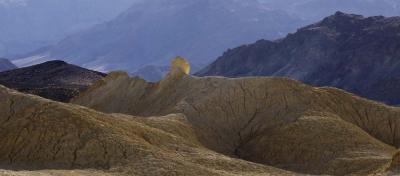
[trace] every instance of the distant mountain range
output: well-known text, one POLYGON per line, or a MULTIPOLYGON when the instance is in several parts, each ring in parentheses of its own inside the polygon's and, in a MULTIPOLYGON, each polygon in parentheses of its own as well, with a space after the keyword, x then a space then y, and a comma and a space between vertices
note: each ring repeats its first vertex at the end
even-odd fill
POLYGON ((85 90, 96 81, 103 78, 106 74, 85 69, 74 65, 68 64, 63 61, 51 61, 44 63, 24 68, 15 69, 10 71, 0 72, 0 84, 23 92, 34 94, 50 99, 59 101, 68 102, 73 97, 79 94, 80 92, 85 90))
POLYGON ((9 70, 16 69, 17 67, 7 59, 1 58, 0 59, 0 72, 9 70))
POLYGON ((119 0, 112 1, 104 0, 60 0, 56 2, 51 0, 0 0, 0 19, 4 24, 0 29, 0 57, 6 57, 20 60, 16 63, 21 67, 32 65, 55 59, 61 59, 85 67, 101 71, 120 70, 126 70, 133 72, 148 65, 159 66, 168 65, 168 59, 180 55, 190 58, 193 65, 208 64, 220 55, 224 50, 240 45, 250 43, 262 38, 270 40, 283 37, 288 33, 306 24, 310 24, 339 10, 346 12, 367 15, 373 15, 396 16, 400 15, 400 1, 396 0, 251 0, 242 1, 234 0, 119 0), (122 14, 114 19, 118 14, 122 14))
POLYGON ((50 60, 59 59, 88 68, 101 71, 120 70, 125 70, 132 72, 147 65, 167 65, 172 57, 179 55, 189 58, 193 64, 208 64, 227 48, 234 47, 246 43, 251 43, 261 38, 274 39, 285 36, 288 32, 292 32, 305 22, 280 10, 272 10, 255 0, 242 1, 234 0, 147 0, 136 3, 126 11, 113 20, 67 37, 56 44, 22 57, 14 62, 19 66, 27 66, 50 60))
POLYGON ((93 25, 107 21, 115 17, 130 6, 135 0, 46 0, 0 0, 0 20, 1 24, 0 31, 0 57, 5 57, 10 58, 36 50, 45 46, 53 44, 57 42, 68 35, 75 33, 93 26, 93 25))
POLYGON ((342 11, 348 13, 361 14, 367 16, 375 16, 379 15, 388 16, 400 16, 400 1, 396 0, 258 0, 264 3, 270 8, 283 10, 292 15, 299 17, 308 21, 313 22, 317 21, 338 11, 342 11))
POLYGON ((392 104, 400 104, 400 17, 394 17, 386 18, 382 16, 367 17, 338 12, 334 15, 326 18, 319 22, 300 29, 295 33, 289 35, 285 38, 273 41, 262 40, 250 45, 244 45, 226 52, 213 63, 198 73, 199 76, 216 75, 231 77, 254 76, 283 76, 299 80, 313 85, 338 87, 368 98, 392 104))

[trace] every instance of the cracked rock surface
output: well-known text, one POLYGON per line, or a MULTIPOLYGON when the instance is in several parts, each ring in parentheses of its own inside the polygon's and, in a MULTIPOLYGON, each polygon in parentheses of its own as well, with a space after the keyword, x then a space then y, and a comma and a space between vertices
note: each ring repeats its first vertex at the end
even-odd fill
POLYGON ((268 166, 228 157, 203 147, 183 114, 172 114, 161 117, 153 117, 143 118, 120 114, 107 114, 95 111, 81 106, 50 101, 36 96, 24 94, 0 86, 0 175, 11 176, 48 176, 81 175, 85 176, 94 175, 106 176, 115 175, 267 175, 295 175, 293 173, 268 166))
POLYGON ((179 113, 184 115, 193 130, 193 134, 201 145, 218 153, 256 163, 305 174, 330 174, 334 175, 357 174, 363 175, 383 172, 390 165, 392 158, 400 144, 400 109, 371 101, 334 88, 315 88, 294 80, 279 78, 256 77, 232 79, 220 77, 195 77, 185 74, 179 77, 168 76, 163 80, 157 83, 150 83, 138 78, 130 78, 126 73, 118 72, 110 75, 76 98, 71 102, 107 113, 121 113, 144 117, 159 116, 179 113))
POLYGON ((364 99, 337 89, 329 88, 315 88, 291 79, 259 77, 232 79, 220 77, 207 77, 201 78, 189 76, 187 62, 182 60, 175 65, 165 79, 157 83, 151 83, 139 78, 132 78, 123 72, 114 72, 92 86, 69 104, 61 103, 22 93, 0 86, 0 175, 15 176, 36 175, 40 176, 89 175, 109 176, 118 175, 296 175, 302 174, 353 175, 377 174, 382 175, 394 175, 399 173, 399 155, 396 149, 400 144, 399 125, 400 109, 364 99))

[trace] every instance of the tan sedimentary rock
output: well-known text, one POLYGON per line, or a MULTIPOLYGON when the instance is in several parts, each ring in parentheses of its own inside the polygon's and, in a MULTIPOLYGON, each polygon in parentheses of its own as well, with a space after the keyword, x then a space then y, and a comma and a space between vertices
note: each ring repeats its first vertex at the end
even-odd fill
POLYGON ((400 146, 400 128, 400 109, 388 106, 361 98, 337 89, 329 88, 315 88, 290 79, 261 77, 231 79, 220 77, 194 77, 182 73, 179 79, 172 79, 168 76, 158 83, 150 83, 138 78, 130 78, 126 75, 120 75, 112 79, 106 78, 101 85, 92 89, 73 100, 73 103, 89 107, 107 113, 122 113, 146 117, 180 113, 185 115, 201 145, 219 153, 229 156, 302 173, 315 174, 333 174, 337 175, 350 174, 370 174, 390 163, 396 147, 400 146))
POLYGON ((62 176, 67 175, 82 175, 86 176, 93 175, 105 176, 114 175, 295 175, 293 173, 267 166, 228 157, 217 153, 202 146, 190 125, 183 114, 172 114, 162 117, 155 117, 143 118, 120 114, 107 114, 95 111, 81 106, 56 102, 30 95, 23 94, 0 86, 0 175, 24 176, 29 175, 47 176, 52 175, 62 176))
POLYGON ((398 151, 398 152, 394 154, 391 162, 390 165, 387 170, 392 172, 396 172, 399 173, 400 171, 400 151, 398 151))
POLYGON ((399 108, 391 107, 361 98, 337 89, 329 88, 315 88, 289 79, 260 77, 231 79, 220 77, 193 77, 187 74, 189 69, 188 64, 185 60, 178 59, 165 79, 157 83, 151 83, 139 78, 130 78, 125 72, 114 72, 74 99, 72 104, 64 104, 17 92, 0 86, 0 175, 44 175, 184 175, 276 175, 322 174, 343 175, 347 174, 364 175, 371 174, 384 175, 392 175, 397 173, 398 159, 395 148, 399 146, 399 108))
POLYGON ((172 61, 171 68, 171 73, 183 72, 181 73, 188 75, 190 74, 190 66, 189 62, 185 59, 179 56, 177 57, 172 61))

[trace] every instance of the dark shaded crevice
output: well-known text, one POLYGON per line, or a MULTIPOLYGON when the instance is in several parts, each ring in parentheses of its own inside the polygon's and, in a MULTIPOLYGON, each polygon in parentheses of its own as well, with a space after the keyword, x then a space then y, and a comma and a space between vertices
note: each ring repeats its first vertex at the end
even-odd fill
POLYGON ((15 102, 12 96, 11 98, 10 96, 9 101, 10 99, 9 110, 9 114, 5 121, 5 123, 10 121, 13 116, 15 116, 15 112, 16 113, 14 109, 15 102))

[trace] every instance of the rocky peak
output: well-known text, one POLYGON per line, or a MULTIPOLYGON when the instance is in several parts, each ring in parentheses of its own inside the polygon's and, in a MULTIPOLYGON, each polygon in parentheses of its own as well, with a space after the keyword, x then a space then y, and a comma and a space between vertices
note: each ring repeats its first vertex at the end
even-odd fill
POLYGON ((361 15, 354 14, 350 14, 339 11, 338 10, 335 14, 327 18, 329 18, 339 20, 358 19, 362 19, 365 18, 361 15))
POLYGON ((339 11, 335 13, 335 14, 325 18, 325 19, 322 20, 320 24, 323 25, 329 25, 341 23, 347 23, 357 21, 364 19, 365 18, 361 15, 351 14, 344 13, 339 11))
POLYGON ((349 14, 338 11, 333 15, 325 18, 319 22, 300 29, 300 31, 309 30, 321 29, 333 31, 342 34, 349 34, 360 33, 367 30, 384 28, 389 26, 393 26, 398 27, 400 23, 400 17, 389 17, 379 16, 365 17, 361 15, 349 14))
POLYGON ((359 30, 361 30, 364 25, 368 25, 363 20, 365 19, 362 15, 348 14, 338 11, 333 15, 325 18, 321 21, 317 23, 308 26, 304 28, 300 29, 300 31, 306 31, 318 29, 322 29, 324 30, 329 29, 329 30, 338 32, 343 33, 353 32, 358 29, 359 30))
POLYGON ((399 104, 400 76, 399 65, 400 17, 364 17, 359 15, 347 14, 338 12, 317 23, 305 27, 281 40, 273 41, 263 41, 229 50, 212 64, 201 71, 196 75, 203 76, 224 76, 231 77, 254 76, 280 76, 287 77, 318 86, 331 86, 343 89, 371 99, 381 101, 390 104, 399 104))

